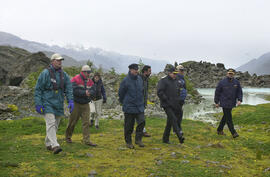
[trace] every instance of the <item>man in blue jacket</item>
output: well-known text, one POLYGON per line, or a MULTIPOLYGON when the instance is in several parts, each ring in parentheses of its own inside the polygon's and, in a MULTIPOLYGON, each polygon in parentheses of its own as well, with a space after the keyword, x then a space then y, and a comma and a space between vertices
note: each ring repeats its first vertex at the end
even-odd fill
POLYGON ((141 147, 144 147, 144 144, 142 142, 143 130, 145 125, 144 110, 144 96, 143 83, 142 79, 138 75, 138 64, 132 64, 128 66, 129 70, 129 71, 128 75, 124 78, 120 85, 120 87, 118 93, 120 103, 123 105, 122 108, 125 116, 124 123, 124 133, 126 145, 128 148, 133 149, 134 147, 132 143, 132 139, 131 137, 136 119, 137 124, 135 140, 135 144, 137 144, 141 147))
POLYGON ((227 73, 227 77, 220 81, 217 86, 215 92, 215 96, 214 101, 216 105, 216 107, 222 107, 223 111, 223 116, 221 121, 217 130, 218 135, 224 135, 223 129, 226 123, 227 123, 229 129, 234 139, 235 138, 239 136, 234 127, 232 119, 232 114, 231 112, 233 107, 238 106, 242 103, 242 99, 243 95, 241 86, 239 82, 239 81, 234 78, 235 70, 233 69, 228 69, 227 73))
POLYGON ((70 112, 72 112, 74 107, 73 98, 73 92, 71 83, 68 74, 62 70, 62 61, 64 58, 59 54, 53 54, 51 58, 51 62, 50 66, 41 73, 36 84, 34 98, 37 112, 44 115, 46 123, 46 133, 45 144, 48 150, 53 151, 54 154, 57 154, 62 151, 57 141, 56 133, 60 122, 60 117, 64 115, 64 96, 66 96, 69 104, 70 112))

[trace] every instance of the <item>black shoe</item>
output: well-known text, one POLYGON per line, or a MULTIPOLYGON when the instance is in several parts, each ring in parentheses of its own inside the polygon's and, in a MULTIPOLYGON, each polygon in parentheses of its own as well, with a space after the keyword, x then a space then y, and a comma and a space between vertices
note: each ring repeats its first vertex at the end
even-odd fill
POLYGON ((238 133, 234 133, 232 136, 234 137, 232 138, 236 138, 239 137, 238 133))
POLYGON ((179 140, 181 144, 183 144, 185 139, 182 135, 179 140))
POLYGON ((163 141, 163 143, 167 144, 171 144, 171 142, 169 141, 163 141))
POLYGON ((143 141, 135 141, 135 144, 139 145, 139 147, 144 147, 145 145, 141 142, 143 141))
POLYGON ((57 154, 61 152, 62 150, 59 146, 55 146, 57 147, 52 148, 53 154, 57 154))
POLYGON ((224 135, 226 134, 222 131, 217 131, 217 134, 220 135, 224 135))
POLYGON ((96 147, 97 145, 97 144, 90 142, 86 142, 85 145, 92 146, 92 147, 96 147))

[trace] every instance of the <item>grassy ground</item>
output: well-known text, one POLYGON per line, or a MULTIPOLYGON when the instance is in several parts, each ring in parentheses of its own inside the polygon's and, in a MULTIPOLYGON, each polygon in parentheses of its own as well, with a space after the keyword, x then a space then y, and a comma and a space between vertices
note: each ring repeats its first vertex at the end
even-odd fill
POLYGON ((95 148, 86 146, 81 143, 82 136, 81 131, 81 121, 76 127, 73 138, 74 143, 68 144, 64 142, 64 134, 67 122, 66 118, 61 122, 58 134, 58 139, 64 151, 55 156, 44 148, 45 126, 44 120, 40 118, 26 118, 21 120, 0 122, 0 176, 86 176, 90 173, 96 172, 96 176, 209 176, 270 176, 270 104, 255 106, 241 106, 233 110, 234 122, 238 128, 239 138, 233 139, 226 128, 225 133, 228 135, 222 136, 216 134, 216 128, 209 124, 201 122, 189 120, 184 120, 182 125, 185 133, 186 141, 180 146, 175 135, 171 134, 170 140, 172 144, 163 144, 161 140, 166 121, 165 119, 147 118, 147 129, 152 135, 152 137, 142 139, 147 147, 141 148, 137 146, 132 150, 125 148, 125 144, 123 138, 123 121, 117 120, 102 120, 100 124, 101 129, 97 130, 91 127, 91 140, 99 145, 95 148))

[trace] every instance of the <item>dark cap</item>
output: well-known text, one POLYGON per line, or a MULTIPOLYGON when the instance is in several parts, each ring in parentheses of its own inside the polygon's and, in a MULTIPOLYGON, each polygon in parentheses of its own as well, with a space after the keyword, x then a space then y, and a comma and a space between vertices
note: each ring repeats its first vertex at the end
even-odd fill
POLYGON ((231 68, 227 70, 227 73, 235 74, 235 70, 231 68))
POLYGON ((127 67, 130 69, 138 70, 138 64, 132 63, 134 64, 131 64, 127 67))
POLYGON ((175 67, 174 67, 171 65, 169 65, 166 69, 166 71, 171 73, 175 72, 175 67))

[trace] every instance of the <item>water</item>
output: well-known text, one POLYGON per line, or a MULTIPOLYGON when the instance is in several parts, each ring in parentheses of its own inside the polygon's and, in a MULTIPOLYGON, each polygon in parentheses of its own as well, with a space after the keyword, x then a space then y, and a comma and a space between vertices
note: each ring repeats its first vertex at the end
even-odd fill
MULTIPOLYGON (((201 103, 197 105, 193 104, 188 104, 184 105, 184 118, 187 118, 195 120, 202 120, 200 121, 215 123, 216 121, 211 114, 220 112, 223 110, 220 108, 215 108, 214 101, 214 95, 215 89, 213 88, 202 88, 197 91, 202 95, 204 99, 201 103)), ((243 100, 242 104, 255 105, 267 103, 270 103, 270 101, 265 100, 264 97, 266 95, 270 95, 270 88, 243 88, 243 100)))

